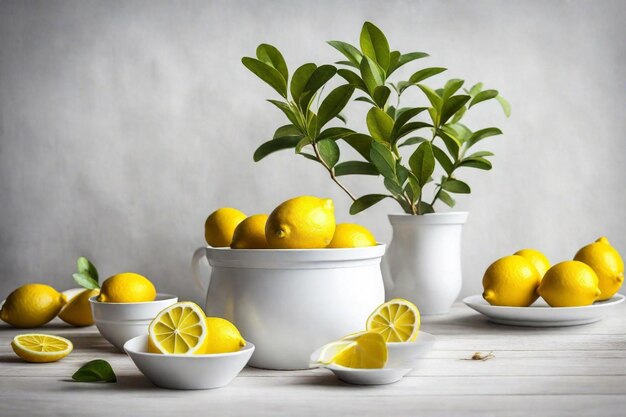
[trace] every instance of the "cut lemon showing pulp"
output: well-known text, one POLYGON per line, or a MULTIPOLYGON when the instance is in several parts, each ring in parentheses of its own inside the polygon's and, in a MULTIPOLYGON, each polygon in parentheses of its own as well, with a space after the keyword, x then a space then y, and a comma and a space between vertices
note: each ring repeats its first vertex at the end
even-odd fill
POLYGON ((366 332, 347 340, 343 340, 329 344, 322 350, 321 359, 325 359, 329 363, 351 368, 373 369, 378 368, 383 368, 387 361, 388 353, 386 344, 381 334, 374 332, 366 332))
POLYGON ((73 343, 67 339, 57 336, 42 334, 23 334, 15 336, 11 343, 12 348, 17 355, 26 361, 31 362, 41 363, 58 361, 68 355, 73 349, 73 343))
POLYGON ((152 353, 175 354, 195 354, 204 353, 205 346, 207 339, 207 331, 206 318, 204 312, 197 304, 190 302, 179 302, 168 307, 161 311, 150 324, 148 329, 149 335, 149 351, 152 353))
POLYGON ((370 316, 367 320, 366 327, 368 331, 372 331, 380 333, 386 342, 411 342, 416 340, 420 326, 420 314, 418 308, 408 300, 397 298, 389 301, 379 306, 370 316))

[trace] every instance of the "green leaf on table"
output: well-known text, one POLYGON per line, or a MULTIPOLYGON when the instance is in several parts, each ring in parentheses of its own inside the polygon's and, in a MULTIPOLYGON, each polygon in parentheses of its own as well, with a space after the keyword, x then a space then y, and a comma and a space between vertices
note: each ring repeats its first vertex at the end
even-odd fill
POLYGON ((97 359, 86 363, 82 366, 72 375, 72 379, 78 382, 103 382, 112 383, 117 382, 116 376, 110 364, 106 361, 102 359, 97 359))
POLYGON ((80 256, 77 260, 77 272, 80 274, 84 274, 92 278, 96 283, 99 281, 99 277, 98 272, 95 266, 85 257, 80 256))
POLYGON ((390 50, 388 42, 384 34, 380 29, 370 22, 364 22, 360 36, 360 42, 361 50, 364 55, 372 59, 382 67, 385 72, 388 68, 390 63, 390 50))
POLYGON ((437 197, 439 199, 451 208, 455 206, 456 202, 447 192, 443 190, 439 190, 437 197))
POLYGON ((468 107, 470 108, 479 103, 488 100, 495 98, 499 95, 497 90, 484 90, 479 93, 475 96, 473 98, 470 103, 468 107))
POLYGON ((287 136, 293 136, 302 135, 302 133, 297 127, 292 124, 288 124, 290 125, 285 125, 278 128, 275 132, 273 136, 274 140, 276 138, 287 136))
POLYGON ((368 57, 366 55, 361 62, 359 69, 360 69, 361 77, 365 84, 368 92, 371 96, 375 90, 376 86, 384 85, 384 76, 383 71, 378 64, 368 57))
POLYGON ((446 68, 438 67, 432 67, 428 68, 425 68, 416 72, 410 76, 409 81, 410 84, 416 84, 426 79, 443 72, 447 70, 446 68))
POLYGON ((317 142, 318 150, 320 154, 322 160, 331 168, 336 165, 339 159, 340 155, 340 151, 338 146, 334 140, 329 139, 325 139, 317 142))
POLYGON ((367 94, 368 90, 366 85, 359 75, 352 71, 348 69, 342 69, 337 70, 337 74, 346 80, 350 84, 356 88, 366 92, 367 94))
POLYGON ((95 279, 88 275, 84 273, 74 273, 72 276, 77 284, 87 289, 99 289, 100 287, 98 283, 95 279))
POLYGON ((502 96, 498 95, 497 97, 496 95, 496 100, 498 101, 502 108, 504 113, 505 113, 506 117, 509 117, 511 113, 511 107, 507 100, 505 100, 502 96))
POLYGON ((376 141, 371 142, 370 159, 378 170, 380 174, 387 178, 396 179, 396 161, 394 156, 390 149, 385 145, 376 141))
POLYGON ((440 117, 440 124, 444 124, 458 111, 469 101, 471 97, 467 95, 459 95, 450 97, 444 101, 442 107, 440 117))
POLYGON ((368 135, 363 134, 359 133, 356 133, 351 135, 343 137, 342 138, 345 142, 358 152, 362 157, 368 161, 370 161, 370 156, 371 144, 376 141, 368 135))
POLYGON ((468 194, 471 192, 469 185, 462 181, 455 179, 447 178, 442 184, 442 188, 447 191, 455 193, 468 194))
POLYGON ((385 198, 392 197, 388 195, 376 194, 370 194, 361 197, 354 201, 351 206, 349 210, 350 214, 353 215, 358 213, 370 207, 379 202, 385 198))
POLYGON ((327 83, 337 73, 337 69, 331 65, 321 65, 314 70, 301 93, 299 101, 300 108, 308 108, 309 104, 319 89, 327 83))
POLYGON ((467 140, 467 148, 474 146, 478 142, 483 139, 493 136, 502 134, 502 132, 499 128, 492 127, 488 128, 482 129, 473 133, 467 140))
POLYGON ((369 133, 376 140, 380 142, 389 142, 391 138, 391 134, 394 124, 394 119, 382 110, 376 107, 372 107, 368 112, 366 117, 366 121, 369 133))
POLYGON ((256 54, 258 59, 274 68, 282 75, 285 80, 288 80, 288 69, 285 61, 282 55, 279 50, 275 47, 271 45, 267 44, 261 44, 257 47, 256 54))
POLYGON ((434 145, 433 146, 433 152, 434 156, 439 163, 447 174, 450 175, 454 169, 454 165, 442 149, 434 145))
POLYGON ((281 73, 276 69, 260 60, 248 57, 242 58, 242 63, 252 72, 277 91, 282 97, 287 98, 287 82, 281 73))
POLYGON ((400 144, 399 143, 398 147, 408 146, 422 143, 423 142, 427 141, 427 139, 422 137, 410 137, 400 144))
POLYGON ((345 42, 339 41, 328 41, 327 43, 336 49, 340 52, 354 65, 358 67, 361 62, 362 58, 362 54, 357 48, 352 45, 345 42))
POLYGON ((420 186, 423 187, 429 180, 434 171, 435 165, 435 160, 431 143, 427 141, 420 144, 413 154, 409 157, 409 165, 420 186))
POLYGON ((296 103, 300 103, 299 102, 300 97, 311 77, 317 68, 316 64, 312 63, 307 63, 297 68, 292 77, 290 87, 291 96, 296 103))
POLYGON ((334 168, 334 172, 336 176, 353 175, 370 175, 377 176, 380 174, 376 168, 372 163, 363 161, 347 161, 337 164, 334 168))
POLYGON ((259 161, 270 154, 281 150, 295 148, 302 139, 302 135, 298 135, 294 136, 286 136, 273 139, 264 143, 258 147, 254 153, 253 158, 255 162, 259 161))
POLYGON ((391 93, 391 91, 389 87, 382 85, 384 86, 377 86, 374 91, 373 96, 374 101, 377 106, 382 109, 385 105, 391 93))
POLYGON ((318 130, 335 117, 341 112, 350 100, 355 88, 351 84, 347 84, 338 87, 331 91, 328 95, 322 102, 319 108, 317 116, 317 124, 318 130))

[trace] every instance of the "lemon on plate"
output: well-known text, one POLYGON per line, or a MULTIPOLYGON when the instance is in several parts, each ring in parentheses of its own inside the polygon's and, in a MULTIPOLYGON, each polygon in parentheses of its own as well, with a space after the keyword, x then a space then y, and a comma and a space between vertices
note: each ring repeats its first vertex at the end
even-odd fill
POLYGON ((11 343, 11 347, 18 356, 28 362, 41 363, 58 361, 73 351, 73 345, 71 341, 62 337, 44 334, 34 334, 23 334, 15 336, 11 343))
POLYGON ((518 255, 523 257, 527 259, 537 270, 539 273, 541 279, 550 267, 550 263, 547 257, 541 252, 535 249, 526 248, 528 249, 522 249, 514 253, 514 255, 518 255))
POLYGON ((376 240, 372 233, 366 227, 356 224, 342 223, 336 225, 335 231, 332 239, 327 248, 350 248, 374 246, 376 245, 376 240))
POLYGON ((65 295, 60 293, 52 287, 44 284, 34 283, 30 283, 22 286, 13 291, 6 299, 0 311, 0 319, 17 328, 32 328, 42 326, 51 320, 56 316, 67 301, 65 295))
POLYGON ((565 261, 557 264, 550 268, 545 275, 538 289, 538 294, 552 307, 562 307, 585 306, 590 305, 599 297, 601 292, 598 286, 598 277, 592 268, 582 262, 576 261, 565 261))
POLYGON ((99 290, 95 289, 91 290, 87 289, 72 289, 63 292, 67 299, 67 303, 63 306, 58 315, 60 319, 71 325, 79 327, 93 325, 94 321, 89 300, 89 298, 99 295, 99 290))
POLYGON ((208 216, 205 222, 205 239, 208 244, 213 247, 229 247, 232 241, 234 232, 239 223, 241 223, 247 216, 242 212, 234 208, 227 207, 225 208, 221 208, 215 211, 208 216))
POLYGON ((323 364, 334 364, 350 368, 371 369, 383 368, 387 362, 388 352, 383 336, 377 332, 364 332, 348 340, 342 340, 330 343, 326 345, 321 349, 319 357, 317 361, 323 364))
POLYGON ((264 249, 269 248, 265 234, 265 228, 268 217, 268 214, 256 214, 245 219, 240 223, 237 226, 234 231, 230 247, 234 249, 264 249))
POLYGON ((411 302, 404 299, 396 298, 380 305, 368 318, 366 324, 367 331, 373 331, 381 334, 386 342, 410 342, 416 340, 420 326, 420 314, 418 308, 411 302))
POLYGON ((105 280, 101 287, 97 300, 101 302, 121 303, 144 302, 154 301, 156 297, 156 290, 153 284, 145 276, 130 272, 126 272, 111 276, 105 280))
POLYGON ((153 319, 148 328, 148 351, 152 353, 175 354, 199 354, 205 352, 208 339, 207 323, 205 314, 201 308, 196 304, 192 302, 178 302, 164 309, 153 319))
POLYGON ((606 300, 610 298, 619 290, 623 283, 624 279, 624 263, 618 251, 613 248, 606 237, 601 237, 594 242, 585 246, 576 253, 574 260, 582 262, 590 266, 594 271, 598 277, 601 294, 598 300, 606 300))
POLYGON ((490 304, 496 306, 505 306, 526 307, 531 305, 538 297, 537 292, 537 288, 541 280, 540 274, 530 261, 524 257, 517 255, 511 255, 499 259, 494 262, 487 268, 482 281, 484 290, 483 297, 490 304))
POLYGON ((234 352, 239 351, 246 343, 236 326, 228 320, 217 317, 206 317, 207 339, 204 349, 202 353, 211 354, 234 352))
POLYGON ((300 196, 284 202, 274 209, 267 220, 265 232, 269 248, 286 249, 307 249, 324 248, 328 246, 332 239, 335 231, 335 224, 334 207, 332 199, 323 199, 311 196, 300 196))

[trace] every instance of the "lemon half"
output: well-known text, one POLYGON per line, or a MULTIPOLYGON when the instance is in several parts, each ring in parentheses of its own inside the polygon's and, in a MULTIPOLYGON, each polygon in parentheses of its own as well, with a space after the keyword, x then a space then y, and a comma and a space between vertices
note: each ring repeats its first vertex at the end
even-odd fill
POLYGON ((24 334, 15 336, 11 343, 12 348, 17 355, 28 362, 41 363, 58 361, 68 355, 73 349, 73 345, 71 341, 62 337, 44 334, 24 334))
POLYGON ((415 341, 419 332, 420 324, 420 314, 418 308, 411 302, 404 299, 396 298, 382 304, 367 319, 366 330, 377 332, 381 334, 386 342, 400 342, 415 341))

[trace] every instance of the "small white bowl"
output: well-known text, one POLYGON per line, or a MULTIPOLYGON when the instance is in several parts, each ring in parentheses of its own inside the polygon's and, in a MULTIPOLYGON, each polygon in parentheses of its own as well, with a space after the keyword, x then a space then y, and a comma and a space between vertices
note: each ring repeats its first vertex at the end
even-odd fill
POLYGON ((419 360, 428 354, 433 348, 435 341, 435 337, 431 334, 426 332, 420 331, 415 341, 411 342, 386 343, 388 350, 388 361, 384 368, 414 368, 419 360))
POLYGON ((169 294, 158 293, 154 301, 148 302, 124 303, 98 302, 96 296, 89 298, 95 323, 102 336, 119 350, 123 352, 123 347, 125 342, 137 336, 147 334, 149 324, 156 315, 162 310, 178 301, 176 296, 169 294))
POLYGON ((211 389, 222 387, 230 383, 241 371, 246 365, 254 352, 255 346, 249 342, 237 352, 217 354, 186 355, 178 354, 156 354, 147 352, 147 334, 133 338, 124 344, 124 349, 131 358, 139 370, 154 384, 160 387, 172 389, 189 390, 211 389))

